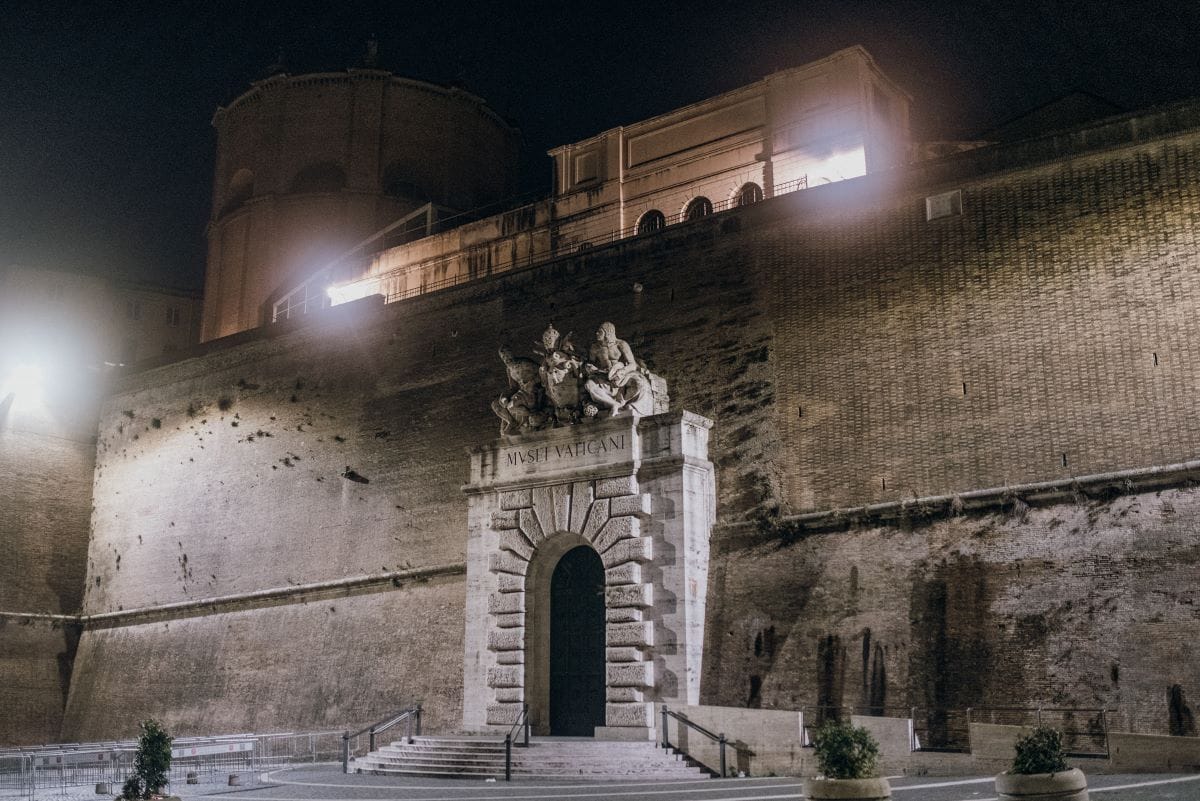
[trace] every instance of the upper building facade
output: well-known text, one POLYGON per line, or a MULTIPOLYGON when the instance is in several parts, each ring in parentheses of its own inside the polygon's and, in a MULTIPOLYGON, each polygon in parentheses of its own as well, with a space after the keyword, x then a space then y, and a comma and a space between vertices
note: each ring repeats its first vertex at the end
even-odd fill
POLYGON ((510 195, 514 188, 518 133, 478 98, 462 90, 404 78, 376 69, 358 69, 343 73, 271 76, 214 114, 217 142, 212 214, 208 229, 208 250, 202 340, 208 340, 256 327, 267 321, 273 300, 387 224, 411 216, 415 222, 483 206, 510 195))
POLYGON ((616 127, 590 138, 553 149, 554 185, 548 198, 389 248, 387 232, 304 281, 273 304, 270 320, 286 319, 315 308, 379 293, 392 301, 633 236, 642 235, 726 209, 904 164, 909 148, 909 96, 883 73, 864 49, 856 45, 809 64, 776 73, 758 82, 629 126, 616 127))

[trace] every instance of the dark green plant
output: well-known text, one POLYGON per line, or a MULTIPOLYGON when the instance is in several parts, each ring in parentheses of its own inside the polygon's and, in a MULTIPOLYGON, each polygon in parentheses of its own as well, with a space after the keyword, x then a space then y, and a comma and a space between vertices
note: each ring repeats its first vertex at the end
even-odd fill
POLYGON ((1055 773, 1068 770, 1060 732, 1050 727, 1039 726, 1026 735, 1018 739, 1015 744, 1015 756, 1011 772, 1024 775, 1035 774, 1055 773))
POLYGON ((158 722, 152 719, 140 724, 141 732, 135 757, 134 774, 127 779, 123 786, 122 797, 131 801, 135 799, 147 799, 160 793, 167 784, 171 758, 171 748, 172 738, 158 722))
POLYGON ((866 729, 838 721, 830 721, 821 726, 813 735, 813 743, 820 773, 828 779, 863 779, 876 777, 879 752, 877 742, 866 729))

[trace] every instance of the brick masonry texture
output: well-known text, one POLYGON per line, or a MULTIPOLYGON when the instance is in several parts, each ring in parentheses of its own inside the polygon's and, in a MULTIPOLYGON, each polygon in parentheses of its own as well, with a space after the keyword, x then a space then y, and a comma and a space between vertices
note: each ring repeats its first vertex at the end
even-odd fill
MULTIPOLYGON (((1200 277, 1195 235, 1200 210, 1196 132, 1042 161, 1031 147, 997 169, 993 154, 967 155, 943 166, 834 184, 546 265, 380 308, 366 302, 330 310, 322 322, 217 344, 192 358, 127 377, 106 405, 99 428, 85 610, 90 614, 464 560, 466 448, 496 436, 488 402, 504 388, 496 346, 528 352, 549 320, 584 343, 604 319, 670 384, 672 404, 715 420, 709 449, 718 470, 717 530, 702 702, 791 706, 858 698, 858 649, 864 640, 868 698, 898 705, 1116 704, 1143 730, 1164 731, 1169 686, 1200 698, 1192 646, 1200 632, 1191 594, 1198 547, 1191 489, 1124 498, 1097 507, 1051 506, 1024 519, 960 518, 910 530, 895 527, 816 535, 789 546, 728 533, 761 517, 1180 461, 1197 453, 1195 310, 1200 277), (925 195, 961 188, 963 215, 925 222, 925 195)), ((439 720, 453 721, 461 691, 462 585, 447 581, 442 602, 406 605, 409 588, 339 603, 337 618, 315 603, 84 632, 62 735, 80 739, 129 731, 140 715, 161 714, 183 731, 298 726, 380 712, 425 691, 439 720), (320 712, 330 686, 363 688, 374 695, 320 712)))
POLYGON ((714 553, 703 685, 706 704, 789 709, 817 705, 956 709, 1034 705, 1116 710, 1108 722, 1119 730, 1167 734, 1171 685, 1198 693, 1200 651, 1200 587, 1195 580, 1200 551, 1200 490, 1189 488, 1004 513, 954 518, 924 526, 867 528, 810 536, 794 544, 771 542, 714 553))
MULTIPOLYGON (((78 612, 84 584, 94 456, 95 406, 82 402, 82 409, 73 403, 53 404, 31 413, 0 412, 0 556, 0 613, 71 614, 78 612)), ((50 741, 58 738, 79 631, 73 624, 0 614, 0 744, 50 741)))
POLYGON ((461 718, 463 583, 434 581, 396 591, 231 612, 87 631, 79 649, 75 679, 65 715, 64 736, 83 741, 136 734, 137 721, 153 715, 175 733, 341 729, 351 722, 367 725, 390 711, 420 700, 425 704, 424 724, 436 732, 459 726, 461 718))

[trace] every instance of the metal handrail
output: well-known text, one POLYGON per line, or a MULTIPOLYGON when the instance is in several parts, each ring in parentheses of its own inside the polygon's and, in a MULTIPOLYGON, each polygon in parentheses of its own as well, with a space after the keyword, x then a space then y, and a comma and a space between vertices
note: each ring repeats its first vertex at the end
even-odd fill
MULTIPOLYGON (((718 743, 719 749, 720 772, 719 776, 724 779, 727 775, 727 768, 726 749, 728 741, 724 733, 716 734, 704 727, 692 721, 683 714, 669 710, 666 704, 661 706, 662 725, 661 748, 667 749, 672 747, 668 738, 668 717, 673 718, 681 724, 695 730, 701 734, 718 743)), ((687 754, 675 745, 676 750, 687 754)))
MULTIPOLYGON (((314 274, 273 303, 271 323, 309 314, 311 304, 315 308, 327 308, 331 304, 323 285, 333 268, 348 264, 351 257, 362 251, 364 255, 372 258, 389 249, 384 241, 382 250, 366 251, 363 247, 384 232, 377 233, 314 274)), ((692 221, 701 217, 688 218, 686 209, 669 215, 664 214, 662 226, 641 232, 637 223, 588 238, 574 241, 568 248, 554 245, 535 253, 531 250, 524 258, 525 266, 530 266, 594 247, 606 245, 636 237, 643 237, 658 233, 679 223, 692 221)), ((401 272, 416 272, 462 259, 466 253, 474 249, 490 247, 509 236, 504 236, 434 256, 370 277, 374 280, 382 280, 401 272)), ((476 280, 471 274, 457 273, 453 276, 403 290, 384 293, 386 304, 476 280)), ((797 179, 777 184, 764 193, 764 200, 808 189, 808 180, 806 175, 797 179)), ((710 211, 704 217, 749 205, 736 195, 712 202, 710 211)), ((549 233, 561 220, 552 220, 534 227, 549 233)), ((497 265, 511 269, 518 266, 516 259, 497 265)))
POLYGON ((530 739, 529 704, 523 702, 521 713, 508 732, 505 737, 505 781, 511 781, 511 767, 513 740, 513 735, 520 726, 523 730, 523 747, 528 748, 530 739))
POLYGON ((345 731, 342 736, 342 765, 343 773, 349 773, 349 746, 350 740, 363 734, 369 734, 369 751, 375 751, 376 735, 393 727, 403 721, 407 721, 405 738, 411 743, 414 735, 414 719, 415 721, 415 736, 421 736, 421 718, 422 708, 420 703, 387 716, 376 723, 355 732, 345 731))

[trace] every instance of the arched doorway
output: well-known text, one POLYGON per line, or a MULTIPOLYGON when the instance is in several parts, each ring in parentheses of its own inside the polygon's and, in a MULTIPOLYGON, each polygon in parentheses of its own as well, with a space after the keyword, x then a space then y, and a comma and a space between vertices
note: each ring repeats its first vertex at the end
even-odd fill
POLYGON ((598 553, 591 546, 578 546, 566 552, 555 567, 551 580, 550 603, 550 642, 549 721, 551 734, 563 736, 593 736, 595 727, 605 725, 605 624, 604 567, 598 553))

